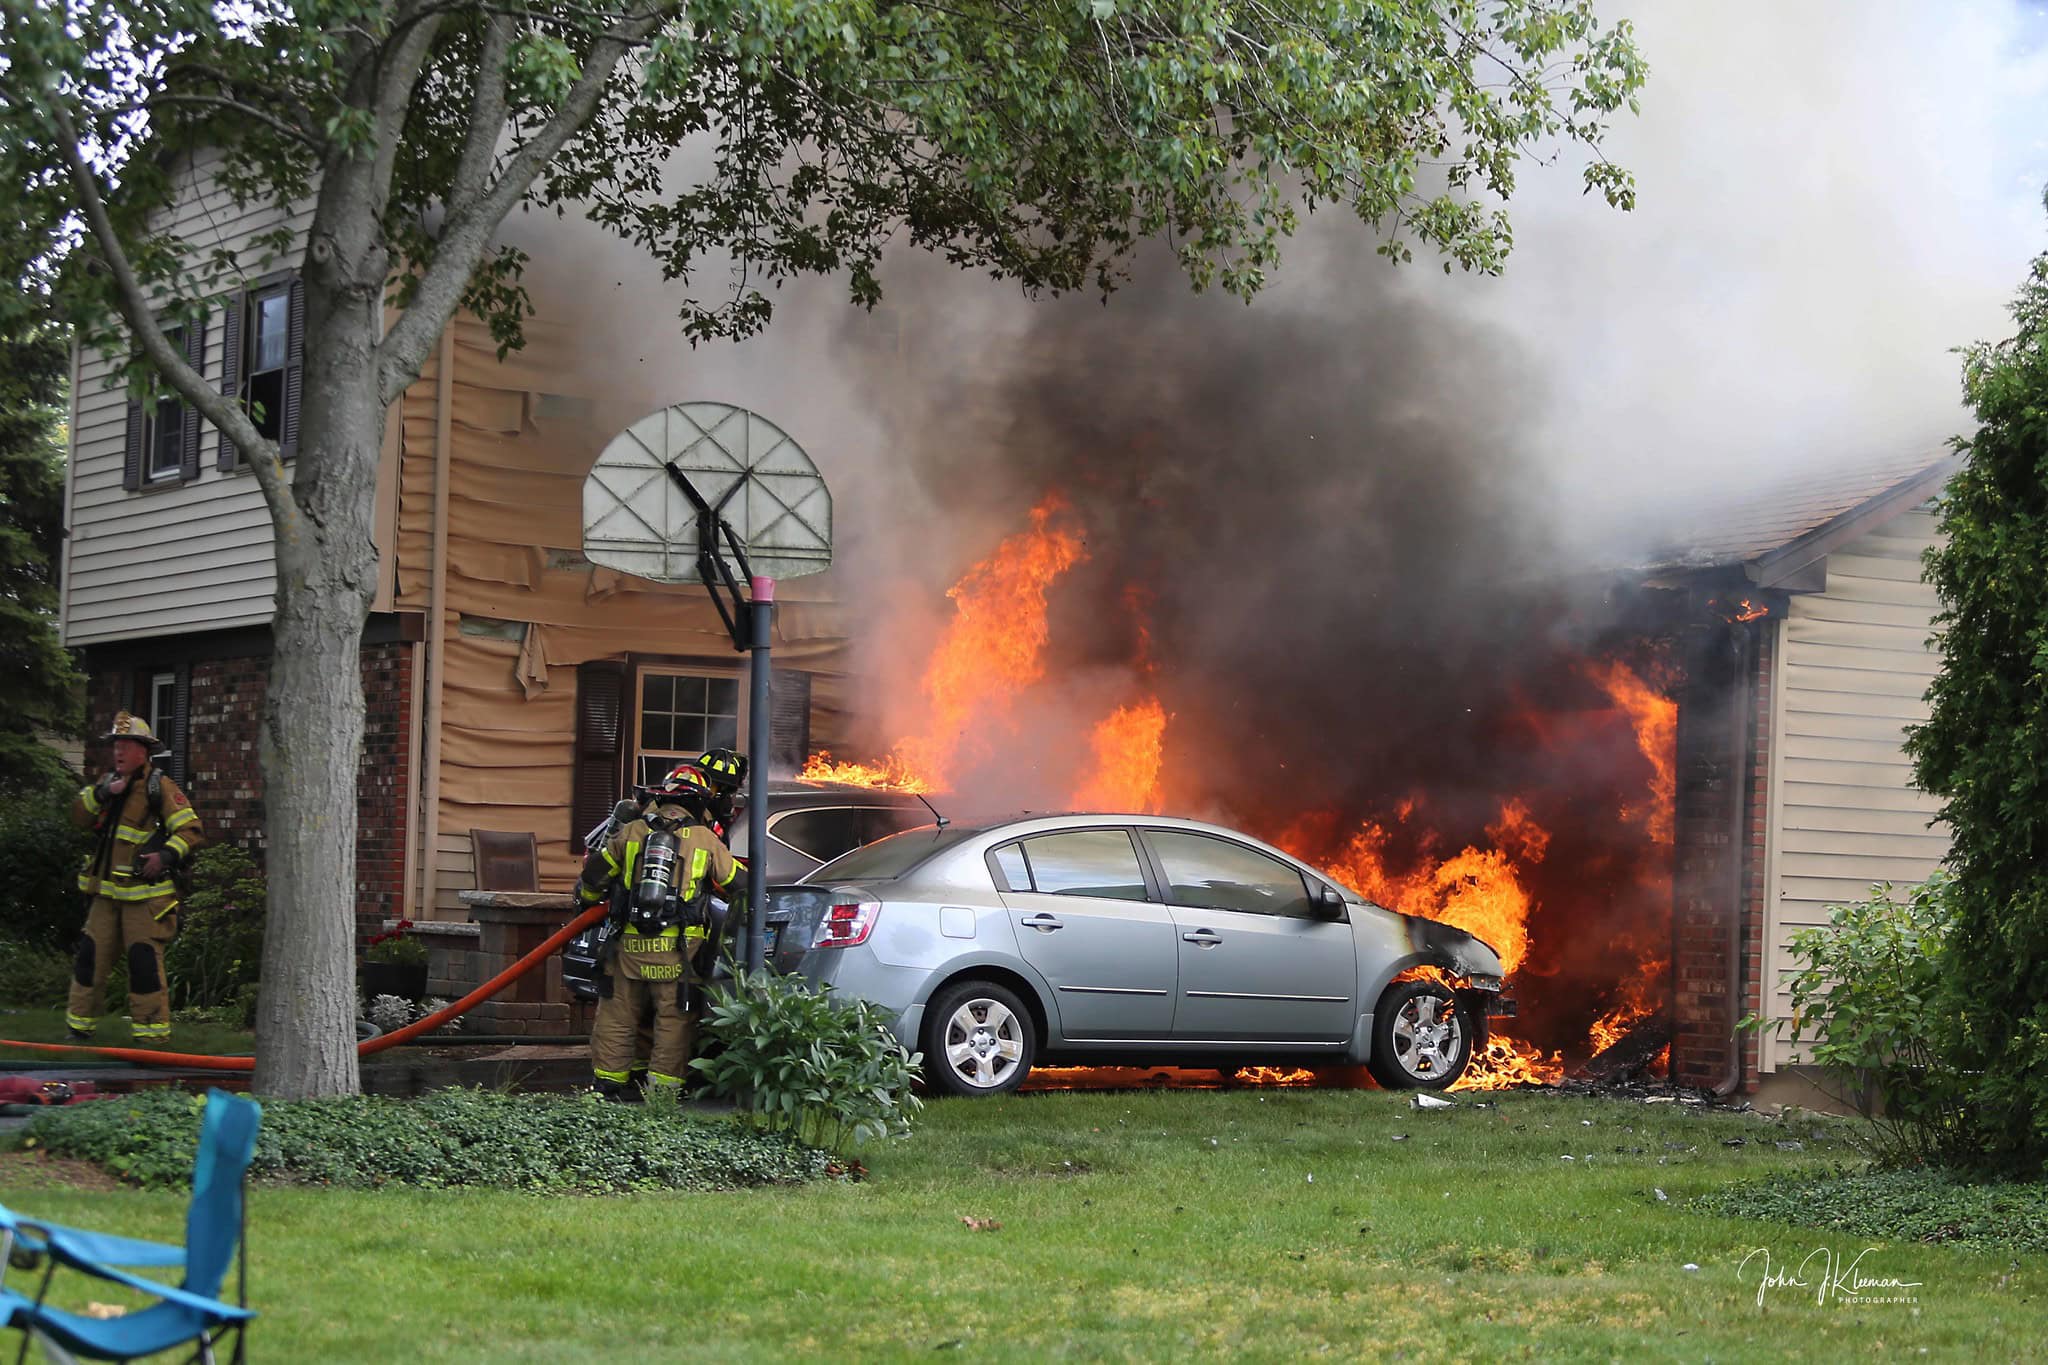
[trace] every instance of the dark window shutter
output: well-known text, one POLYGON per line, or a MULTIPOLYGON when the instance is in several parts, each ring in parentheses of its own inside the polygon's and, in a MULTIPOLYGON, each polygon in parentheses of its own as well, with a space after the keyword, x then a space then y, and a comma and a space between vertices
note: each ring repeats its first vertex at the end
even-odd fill
MULTIPOLYGON (((181 481, 191 481, 199 476, 200 415, 197 406, 188 402, 183 407, 183 426, 181 434, 181 481)), ((203 379, 205 364, 207 318, 203 310, 197 317, 186 322, 185 359, 203 379)))
POLYGON ((811 706, 811 676, 808 672, 786 669, 776 669, 771 673, 770 772, 796 772, 804 766, 809 752, 811 706))
POLYGON ((620 660, 594 660, 580 665, 577 670, 576 727, 570 839, 572 852, 583 855, 582 838, 609 815, 621 792, 621 758, 627 666, 620 660))
POLYGON ((174 712, 171 735, 165 737, 173 749, 171 765, 173 779, 188 789, 191 777, 190 734, 191 663, 178 664, 174 689, 174 712))
POLYGON ((302 384, 305 306, 303 281, 294 276, 289 287, 286 365, 279 441, 282 458, 289 459, 296 455, 299 439, 302 384))
MULTIPOLYGON (((246 303, 246 291, 236 291, 228 296, 225 307, 221 393, 232 403, 239 403, 242 362, 242 326, 246 303)), ((227 432, 223 430, 217 433, 217 467, 222 470, 233 470, 237 461, 237 452, 227 432)))
POLYGON ((137 491, 142 485, 142 476, 146 427, 144 402, 131 398, 127 406, 124 466, 122 483, 126 491, 137 491))

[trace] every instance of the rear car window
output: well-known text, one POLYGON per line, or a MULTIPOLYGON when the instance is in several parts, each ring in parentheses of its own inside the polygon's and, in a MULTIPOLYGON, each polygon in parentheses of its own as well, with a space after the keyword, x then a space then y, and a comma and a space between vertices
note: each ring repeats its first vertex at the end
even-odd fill
POLYGON ((893 835, 849 852, 802 878, 803 882, 811 884, 844 880, 885 880, 900 877, 931 857, 982 831, 982 827, 946 826, 942 828, 926 825, 893 835))
POLYGON ((1028 838, 1020 842, 1029 870, 1033 889, 1044 894, 1086 896, 1141 901, 1148 899, 1146 884, 1130 834, 1122 829, 1068 831, 1028 838))
POLYGON ((856 847, 864 841, 858 836, 855 809, 842 806, 793 811, 775 820, 769 831, 773 838, 820 862, 828 861, 856 847))
POLYGON ((1169 898, 1174 905, 1291 917, 1311 917, 1311 904, 1304 879, 1296 869, 1252 848, 1205 835, 1154 829, 1146 832, 1146 839, 1159 861, 1169 886, 1169 898))
POLYGON ((869 843, 895 833, 932 823, 931 813, 923 807, 908 808, 898 807, 859 807, 858 812, 859 843, 869 843))

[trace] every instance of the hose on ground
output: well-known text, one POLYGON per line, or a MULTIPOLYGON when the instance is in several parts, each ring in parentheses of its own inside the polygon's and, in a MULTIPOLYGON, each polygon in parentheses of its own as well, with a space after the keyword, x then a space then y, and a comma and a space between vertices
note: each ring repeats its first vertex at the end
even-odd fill
MULTIPOLYGON (((356 1043, 358 1057, 373 1055, 439 1027, 491 997, 547 959, 570 938, 603 918, 609 907, 602 902, 576 916, 536 948, 457 1001, 402 1028, 356 1043)), ((85 1053, 142 1066, 241 1073, 254 1071, 254 1057, 176 1053, 140 1048, 97 1047, 0 1039, 0 1046, 45 1052, 85 1053)))

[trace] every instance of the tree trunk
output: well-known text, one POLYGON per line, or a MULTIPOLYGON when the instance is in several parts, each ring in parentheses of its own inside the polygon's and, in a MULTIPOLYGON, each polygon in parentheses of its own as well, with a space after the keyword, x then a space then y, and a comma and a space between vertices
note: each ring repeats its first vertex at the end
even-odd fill
POLYGON ((298 456, 284 471, 291 481, 289 506, 275 509, 277 589, 271 668, 260 735, 268 844, 269 917, 263 952, 254 1089, 262 1094, 291 1098, 351 1095, 360 1091, 355 1042, 354 916, 356 903, 357 783, 365 718, 360 672, 361 636, 375 588, 374 493, 385 415, 378 399, 375 358, 382 262, 352 273, 372 280, 370 288, 352 287, 327 266, 338 254, 315 251, 305 273, 307 317, 298 456))

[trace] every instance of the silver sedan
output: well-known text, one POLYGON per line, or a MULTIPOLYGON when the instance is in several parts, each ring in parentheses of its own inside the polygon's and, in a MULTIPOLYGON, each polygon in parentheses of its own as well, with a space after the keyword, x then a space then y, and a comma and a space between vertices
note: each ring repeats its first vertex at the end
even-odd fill
POLYGON ((1035 1063, 1205 1066, 1365 1064, 1383 1086, 1444 1088, 1461 1074, 1493 1015, 1509 1013, 1496 951, 1464 931, 1382 908, 1287 854, 1241 833, 1208 824, 1150 816, 1064 815, 973 825, 930 825, 897 834, 835 859, 794 886, 773 890, 768 916, 774 964, 891 1010, 904 1046, 924 1052, 927 1081, 944 1092, 978 1096, 1015 1089, 1035 1063))

